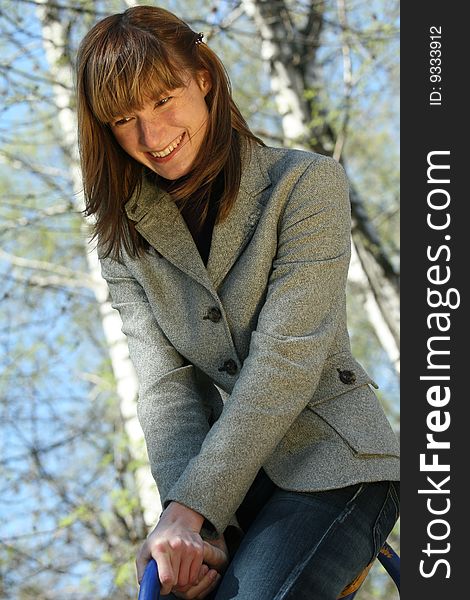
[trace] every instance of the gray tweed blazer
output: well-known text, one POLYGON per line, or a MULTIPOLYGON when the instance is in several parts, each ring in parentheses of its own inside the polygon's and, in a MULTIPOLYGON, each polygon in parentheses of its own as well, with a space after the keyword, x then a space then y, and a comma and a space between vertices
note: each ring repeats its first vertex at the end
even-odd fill
POLYGON ((145 436, 151 467, 164 508, 173 499, 203 514, 220 535, 233 520, 236 512, 261 466, 279 488, 314 492, 358 483, 399 478, 398 442, 372 389, 377 386, 351 354, 346 324, 345 288, 350 254, 350 206, 344 169, 335 160, 310 152, 256 146, 242 154, 243 170, 240 188, 234 207, 225 222, 215 224, 207 267, 203 263, 188 228, 170 196, 144 180, 140 196, 135 195, 124 205, 128 216, 151 245, 150 254, 135 260, 126 255, 122 264, 100 255, 103 276, 108 284, 113 306, 119 311, 139 382, 138 414, 145 436))

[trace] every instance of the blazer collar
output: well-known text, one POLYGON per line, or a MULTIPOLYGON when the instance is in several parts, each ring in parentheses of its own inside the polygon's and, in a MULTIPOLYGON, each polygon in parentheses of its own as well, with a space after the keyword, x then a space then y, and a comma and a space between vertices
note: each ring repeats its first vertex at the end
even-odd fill
POLYGON ((259 155, 262 148, 253 144, 250 152, 242 148, 242 171, 240 187, 236 200, 227 218, 214 226, 207 268, 204 264, 184 219, 169 194, 153 185, 144 176, 140 195, 131 197, 124 207, 129 218, 136 222, 135 226, 137 230, 159 253, 185 273, 192 277, 211 291, 215 291, 239 256, 257 224, 263 209, 263 203, 255 197, 271 183, 259 155))

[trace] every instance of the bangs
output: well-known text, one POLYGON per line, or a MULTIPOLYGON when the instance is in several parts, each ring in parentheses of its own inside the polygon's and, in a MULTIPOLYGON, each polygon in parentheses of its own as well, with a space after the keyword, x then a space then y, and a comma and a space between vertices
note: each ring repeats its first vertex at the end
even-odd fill
POLYGON ((133 111, 142 109, 146 101, 157 99, 170 90, 185 86, 187 69, 175 57, 170 61, 166 51, 156 39, 142 33, 128 30, 119 32, 109 32, 114 39, 106 41, 93 55, 89 56, 86 67, 85 80, 90 108, 98 120, 105 124, 120 116, 128 114, 133 111))

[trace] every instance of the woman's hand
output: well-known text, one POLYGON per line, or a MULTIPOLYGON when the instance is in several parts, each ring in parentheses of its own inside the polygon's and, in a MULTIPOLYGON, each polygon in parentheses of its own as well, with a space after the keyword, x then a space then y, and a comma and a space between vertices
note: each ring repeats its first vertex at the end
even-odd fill
POLYGON ((172 588, 176 586, 183 587, 197 585, 203 560, 210 566, 220 567, 228 558, 221 549, 204 542, 199 533, 205 518, 195 511, 176 502, 171 502, 162 514, 156 527, 148 537, 141 548, 136 561, 139 584, 143 576, 148 561, 153 557, 157 562, 162 595, 169 594, 172 588))
POLYGON ((204 555, 206 561, 210 562, 211 566, 216 568, 210 568, 209 565, 204 563, 201 567, 197 584, 193 586, 188 585, 184 587, 176 586, 171 590, 175 596, 184 600, 202 600, 217 587, 224 572, 229 562, 229 555, 227 546, 223 535, 215 540, 204 541, 205 550, 204 555), (219 550, 214 551, 208 546, 212 546, 219 550))
POLYGON ((168 594, 175 585, 185 586, 189 584, 196 584, 203 560, 204 550, 203 540, 199 534, 204 519, 202 515, 176 502, 171 502, 163 512, 157 525, 142 546, 138 554, 136 562, 138 581, 142 579, 148 561, 153 557, 157 563, 162 595, 168 594))

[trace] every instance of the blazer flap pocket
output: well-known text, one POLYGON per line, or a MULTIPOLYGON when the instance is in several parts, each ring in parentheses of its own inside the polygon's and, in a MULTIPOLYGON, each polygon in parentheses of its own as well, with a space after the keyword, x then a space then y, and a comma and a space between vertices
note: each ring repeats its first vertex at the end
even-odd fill
POLYGON ((312 398, 308 404, 311 407, 342 394, 350 391, 362 385, 369 384, 377 389, 379 387, 360 364, 347 351, 334 354, 327 358, 318 385, 312 398))
POLYGON ((355 453, 363 455, 378 455, 399 456, 399 447, 398 440, 377 398, 370 388, 363 387, 354 391, 351 395, 345 394, 311 408, 313 412, 322 418, 348 445, 355 453))

